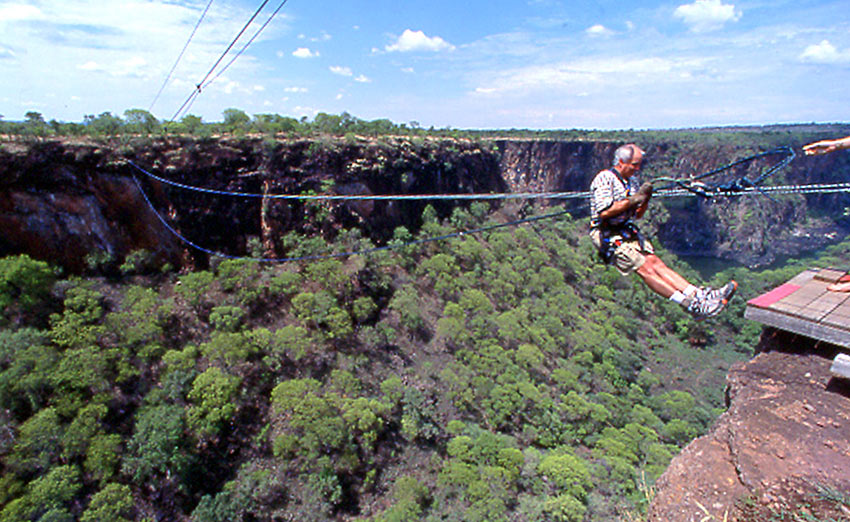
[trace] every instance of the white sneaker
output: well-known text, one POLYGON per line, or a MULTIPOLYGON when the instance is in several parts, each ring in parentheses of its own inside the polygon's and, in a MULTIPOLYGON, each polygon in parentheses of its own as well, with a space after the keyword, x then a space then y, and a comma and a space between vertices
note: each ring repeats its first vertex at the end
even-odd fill
POLYGON ((738 286, 737 281, 732 280, 724 286, 716 289, 709 287, 700 287, 695 295, 699 299, 711 299, 724 300, 728 303, 736 291, 738 286))
POLYGON ((724 299, 710 299, 703 296, 695 296, 689 300, 683 302, 687 310, 697 321, 701 321, 719 314, 725 307, 728 302, 724 299))

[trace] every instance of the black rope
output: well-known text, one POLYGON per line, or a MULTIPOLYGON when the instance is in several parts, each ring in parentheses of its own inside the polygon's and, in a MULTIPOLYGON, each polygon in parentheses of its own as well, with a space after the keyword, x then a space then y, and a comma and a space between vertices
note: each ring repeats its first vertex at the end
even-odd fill
POLYGON ((289 0, 283 0, 276 10, 272 13, 266 21, 255 33, 249 40, 226 65, 211 79, 204 85, 204 88, 214 82, 219 77, 241 56, 260 34, 271 22, 289 0))
POLYGON ((207 5, 196 24, 183 48, 174 63, 154 99, 151 103, 148 110, 150 112, 160 97, 175 70, 182 58, 189 45, 193 39, 200 25, 204 19, 210 7, 214 0, 209 0, 207 5))
POLYGON ((187 106, 199 95, 207 80, 241 37, 267 4, 270 0, 264 0, 263 2, 243 27, 210 69, 206 74, 201 81, 196 84, 196 89, 191 93, 171 119, 171 121, 175 121, 187 106))
POLYGON ((680 188, 705 198, 711 198, 718 195, 727 195, 744 191, 748 189, 755 189, 772 200, 769 195, 760 188, 762 182, 779 170, 789 165, 795 159, 796 154, 792 148, 787 146, 783 146, 768 151, 748 156, 699 175, 687 178, 658 177, 652 181, 667 181, 671 183, 658 189, 680 188), (785 156, 780 162, 773 166, 766 169, 755 179, 750 179, 744 176, 728 182, 704 183, 700 180, 728 171, 738 166, 769 156, 781 155, 785 156))

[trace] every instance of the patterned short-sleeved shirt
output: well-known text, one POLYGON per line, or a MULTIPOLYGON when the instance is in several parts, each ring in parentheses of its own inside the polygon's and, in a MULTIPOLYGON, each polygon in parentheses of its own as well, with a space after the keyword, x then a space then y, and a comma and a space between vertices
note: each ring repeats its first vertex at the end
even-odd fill
MULTIPOLYGON (((603 170, 596 175, 591 184, 591 227, 596 228, 599 224, 599 214, 609 208, 615 202, 637 193, 638 187, 634 176, 627 180, 623 179, 611 170, 603 170)), ((608 225, 616 226, 624 224, 634 216, 634 209, 631 209, 607 221, 608 225)))

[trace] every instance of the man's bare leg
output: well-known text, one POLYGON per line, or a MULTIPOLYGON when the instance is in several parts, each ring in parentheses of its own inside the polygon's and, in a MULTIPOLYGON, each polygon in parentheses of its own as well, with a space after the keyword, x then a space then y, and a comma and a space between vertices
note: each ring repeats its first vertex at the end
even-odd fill
POLYGON ((644 263, 636 272, 653 291, 666 298, 670 298, 677 291, 681 292, 692 285, 677 273, 665 265, 662 260, 653 254, 648 254, 644 263))

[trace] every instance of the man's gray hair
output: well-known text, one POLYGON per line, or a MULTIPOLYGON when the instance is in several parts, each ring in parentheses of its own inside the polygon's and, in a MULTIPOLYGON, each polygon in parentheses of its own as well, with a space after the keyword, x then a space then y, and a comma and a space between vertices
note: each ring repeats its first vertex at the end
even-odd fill
POLYGON ((636 150, 642 150, 634 144, 626 144, 617 148, 614 153, 613 166, 617 166, 621 161, 624 163, 630 163, 634 156, 636 150))

